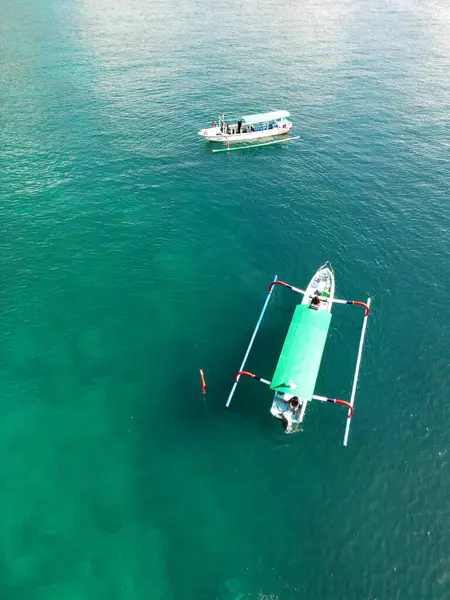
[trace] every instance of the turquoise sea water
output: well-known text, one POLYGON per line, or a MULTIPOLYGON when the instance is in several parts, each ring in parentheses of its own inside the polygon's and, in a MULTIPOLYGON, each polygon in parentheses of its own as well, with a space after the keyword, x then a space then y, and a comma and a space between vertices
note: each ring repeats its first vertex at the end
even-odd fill
MULTIPOLYGON (((215 2, 204 0, 171 1, 7 0, 0 22, 0 174, 1 198, 0 275, 0 384, 2 403, 0 426, 0 598, 7 600, 253 600, 274 599, 339 600, 446 599, 450 597, 449 342, 450 9, 444 0, 350 0, 215 2), (269 413, 271 395, 265 387, 243 379, 229 411, 223 408, 273 275, 304 287, 318 266, 329 258, 335 267, 337 297, 374 300, 348 449, 342 447, 346 410, 334 405, 314 405, 306 415, 304 431, 288 437, 269 413), (216 156, 195 134, 221 112, 234 116, 273 108, 290 109, 300 141, 216 156), (209 394, 201 395, 198 367, 205 369, 209 394)), ((349 397, 362 309, 337 306, 316 391, 326 395, 349 397)), ((270 379, 297 297, 277 289, 247 367, 270 379)))

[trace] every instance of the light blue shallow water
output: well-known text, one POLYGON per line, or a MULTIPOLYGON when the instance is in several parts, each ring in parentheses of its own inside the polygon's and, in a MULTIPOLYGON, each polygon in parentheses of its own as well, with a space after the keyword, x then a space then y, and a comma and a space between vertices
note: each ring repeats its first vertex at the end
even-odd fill
MULTIPOLYGON (((443 599, 450 597, 448 410, 450 305, 449 286, 450 9, 444 1, 336 1, 216 3, 206 0, 141 2, 20 0, 4 6, 1 22, 1 172, 0 304, 1 310, 0 382, 2 391, 0 527, 0 596, 8 600, 115 599, 187 600, 338 599, 346 600, 443 599), (305 286, 317 267, 329 258, 335 267, 337 296, 374 301, 348 449, 341 448, 346 412, 338 406, 314 405, 306 416, 304 432, 288 437, 269 415, 271 396, 265 387, 244 379, 229 411, 223 407, 274 273, 297 286, 305 286), (229 116, 273 108, 289 108, 300 140, 250 151, 214 155, 195 133, 224 110, 229 116), (205 402, 200 392, 198 367, 205 369, 209 392, 205 402)), ((357 349, 362 310, 336 306, 316 392, 348 398, 357 349)), ((277 289, 249 362, 249 369, 270 379, 297 299, 277 289)))

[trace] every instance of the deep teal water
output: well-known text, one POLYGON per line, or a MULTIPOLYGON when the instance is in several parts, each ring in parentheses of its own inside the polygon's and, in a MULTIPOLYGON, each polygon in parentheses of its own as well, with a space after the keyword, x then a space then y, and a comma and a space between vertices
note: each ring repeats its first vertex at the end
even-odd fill
MULTIPOLYGON (((206 0, 140 2, 22 0, 4 5, 0 22, 1 92, 0 383, 2 406, 0 425, 0 598, 7 600, 163 600, 344 599, 348 600, 441 599, 450 598, 448 348, 449 324, 450 10, 443 0, 404 1, 230 2, 222 5, 206 0), (349 447, 341 447, 346 415, 340 407, 316 405, 308 413, 303 433, 287 437, 269 414, 271 394, 255 382, 243 381, 229 411, 223 407, 273 274, 302 287, 326 258, 334 263, 338 297, 374 298, 349 447), (279 107, 291 110, 299 140, 288 144, 214 156, 195 133, 221 111, 233 115, 279 107), (198 367, 205 369, 209 391, 205 402, 200 392, 198 367)), ((362 312, 337 306, 318 384, 318 393, 349 397, 362 312)), ((297 298, 278 289, 247 366, 270 379, 297 298)))

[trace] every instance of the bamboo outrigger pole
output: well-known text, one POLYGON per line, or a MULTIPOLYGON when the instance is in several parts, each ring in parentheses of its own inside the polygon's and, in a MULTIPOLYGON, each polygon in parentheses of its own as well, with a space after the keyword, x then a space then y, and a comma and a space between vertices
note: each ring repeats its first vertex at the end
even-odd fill
MULTIPOLYGON (((359 347, 353 384, 350 401, 351 409, 349 409, 348 417, 351 417, 352 414, 356 391, 359 374, 360 367, 363 347, 367 324, 367 321, 369 313, 370 312, 366 311, 363 322, 359 347)), ((351 421, 351 418, 347 418, 347 420, 345 432, 343 445, 347 446, 348 439, 351 421)), ((367 307, 370 309, 371 298, 368 298, 367 303, 367 307)))
MULTIPOLYGON (((241 365, 238 372, 243 372, 245 364, 250 352, 252 346, 261 323, 265 312, 272 295, 272 288, 271 288, 266 299, 261 313, 252 336, 248 347, 241 365)), ((226 403, 226 407, 229 407, 240 377, 238 374, 232 388, 226 403)), ((277 281, 278 277, 276 274, 273 281, 277 281)))

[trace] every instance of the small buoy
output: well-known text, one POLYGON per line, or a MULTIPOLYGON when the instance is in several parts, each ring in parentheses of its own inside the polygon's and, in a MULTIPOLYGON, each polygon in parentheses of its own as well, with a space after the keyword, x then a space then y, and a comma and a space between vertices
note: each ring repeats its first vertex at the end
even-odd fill
POLYGON ((200 375, 202 386, 202 393, 205 394, 206 394, 206 384, 204 374, 202 369, 200 369, 200 375))

